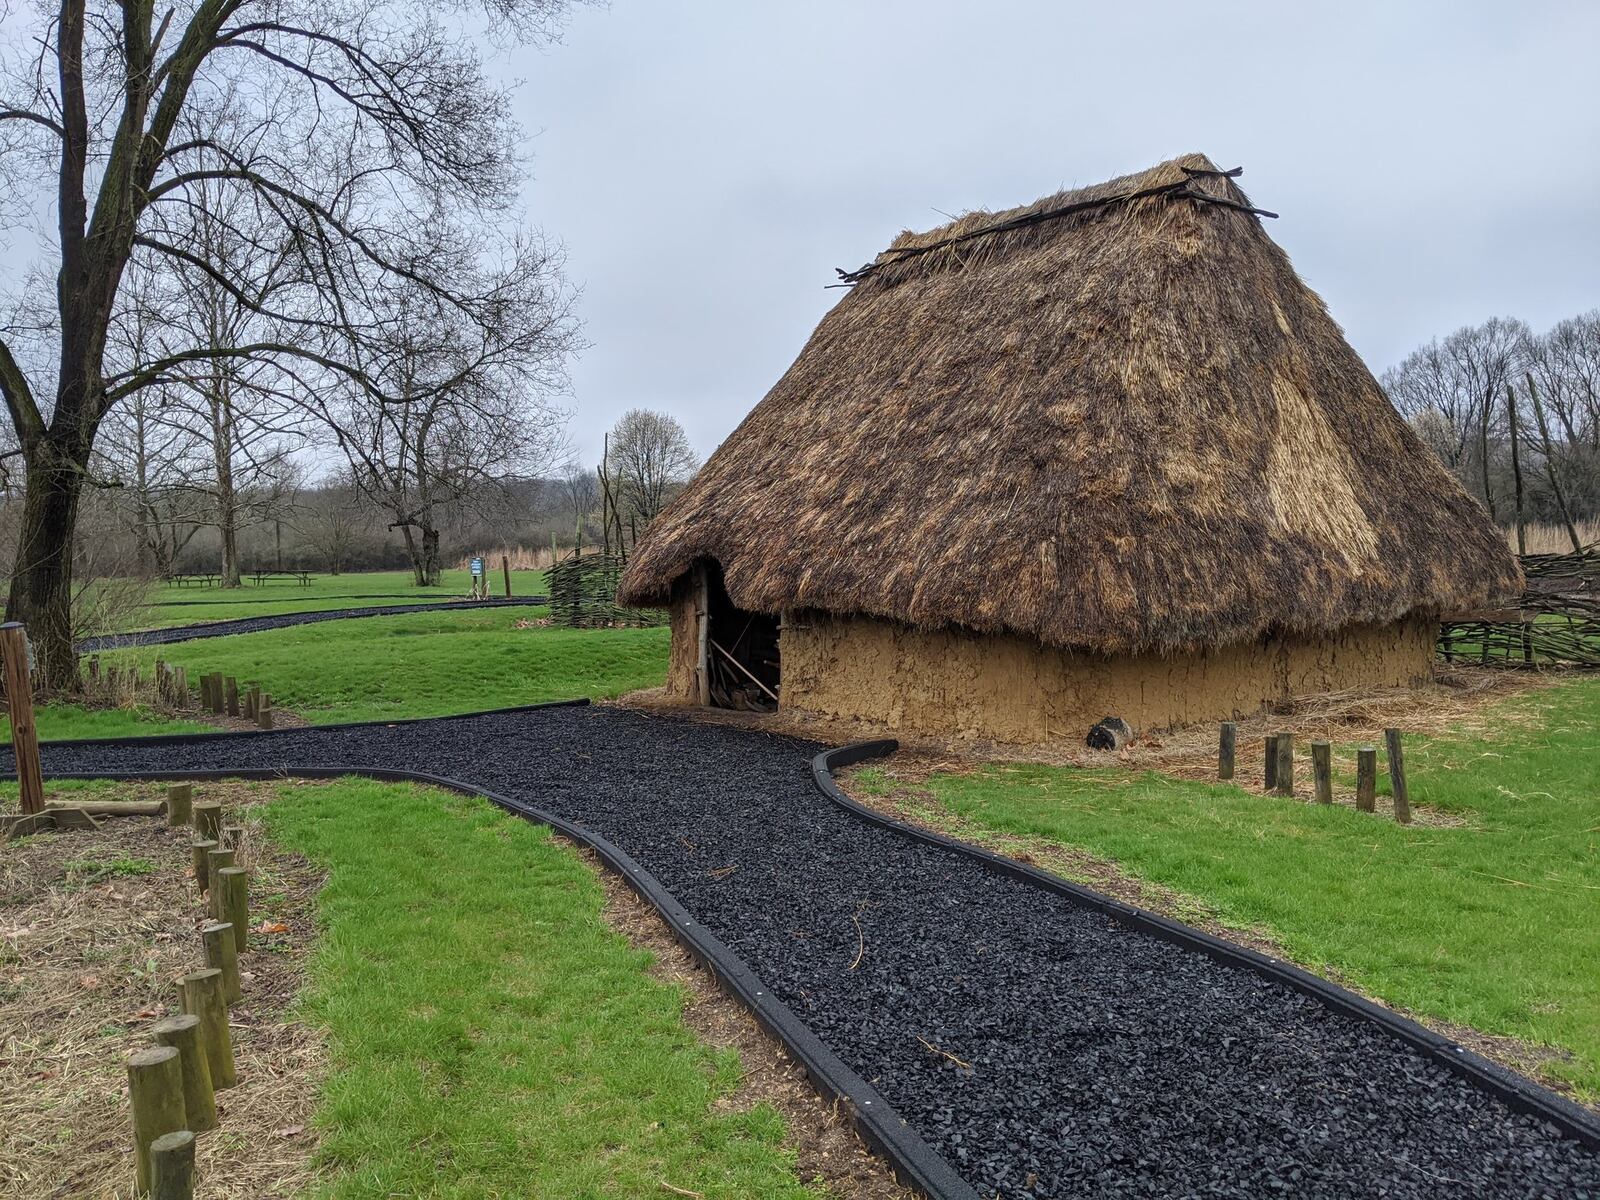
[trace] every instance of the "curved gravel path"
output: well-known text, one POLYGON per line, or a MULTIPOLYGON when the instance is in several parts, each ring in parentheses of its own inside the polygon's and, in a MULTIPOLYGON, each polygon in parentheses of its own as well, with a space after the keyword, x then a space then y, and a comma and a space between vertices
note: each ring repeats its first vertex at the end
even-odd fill
POLYGON ((921 844, 866 822, 821 795, 809 779, 813 744, 608 708, 559 708, 396 725, 299 730, 218 739, 43 747, 46 773, 372 765, 441 774, 535 804, 596 831, 628 852, 665 885, 984 1196, 1433 1196, 1600 1197, 1600 1155, 1478 1090, 1367 1021, 1340 1014, 1285 986, 1125 927, 945 848, 921 844))
POLYGON ((548 596, 530 596, 473 601, 462 600, 400 605, 353 607, 231 619, 104 635, 82 639, 77 646, 80 653, 176 643, 198 639, 251 633, 324 621, 454 610, 471 611, 501 607, 541 606, 548 603, 548 596))

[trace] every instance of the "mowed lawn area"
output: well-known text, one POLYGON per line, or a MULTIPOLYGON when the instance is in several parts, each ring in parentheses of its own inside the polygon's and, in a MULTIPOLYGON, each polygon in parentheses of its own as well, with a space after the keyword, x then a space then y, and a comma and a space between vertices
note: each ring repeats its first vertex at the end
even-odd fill
POLYGON ((582 630, 527 626, 538 610, 503 608, 424 613, 344 620, 104 654, 102 661, 135 658, 148 670, 156 658, 187 668, 191 681, 203 673, 218 672, 260 684, 276 703, 316 723, 442 715, 579 697, 606 698, 664 682, 668 642, 667 628, 582 630))
POLYGON ((855 774, 855 786, 869 795, 899 792, 923 819, 971 835, 1016 835, 1081 848, 1139 878, 1175 890, 1226 924, 1265 932, 1299 962, 1416 1013, 1559 1049, 1542 1069, 1592 1102, 1600 1099, 1600 678, 1578 677, 1506 702, 1496 737, 1411 737, 1407 745, 1408 780, 1420 822, 1407 828, 1340 804, 1331 807, 1249 794, 1233 786, 1177 780, 1154 773, 993 763, 971 773, 943 773, 903 789, 879 766, 855 774), (1434 813, 1452 823, 1427 823, 1434 813))
MULTIPOLYGON (((308 586, 291 579, 273 579, 256 586, 248 577, 239 589, 224 589, 206 585, 161 583, 148 590, 148 607, 125 624, 128 629, 157 628, 211 621, 348 607, 363 607, 445 602, 464 598, 470 590, 471 578, 467 570, 443 570, 439 587, 417 587, 409 571, 366 572, 331 575, 313 573, 308 586)), ((545 595, 545 572, 520 571, 512 573, 512 596, 545 595)), ((493 561, 487 577, 492 597, 503 597, 503 576, 493 561)))
POLYGON ((265 814, 273 839, 325 866, 330 874, 320 902, 322 932, 303 1009, 331 1032, 334 1068, 319 1113, 323 1157, 334 1174, 327 1196, 381 1198, 395 1195, 633 1197, 673 1194, 662 1185, 709 1197, 820 1197, 797 1181, 781 1115, 767 1106, 721 1113, 714 1106, 741 1080, 739 1057, 703 1046, 682 1022, 683 993, 648 975, 649 954, 632 949, 602 918, 603 891, 592 870, 541 828, 497 811, 484 802, 425 789, 351 780, 332 788, 287 785, 265 814))

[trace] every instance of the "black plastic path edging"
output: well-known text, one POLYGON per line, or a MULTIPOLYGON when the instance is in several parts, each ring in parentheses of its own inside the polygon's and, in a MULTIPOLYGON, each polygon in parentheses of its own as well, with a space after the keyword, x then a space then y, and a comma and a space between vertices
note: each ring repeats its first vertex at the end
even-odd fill
MULTIPOLYGON (((249 768, 200 771, 54 773, 53 779, 121 781, 189 781, 327 779, 356 776, 380 781, 415 783, 480 797, 516 815, 551 828, 594 853, 665 920, 677 941, 724 986, 805 1070, 813 1086, 827 1102, 841 1101, 862 1140, 889 1163, 899 1181, 933 1200, 980 1200, 977 1191, 914 1131, 873 1086, 845 1064, 725 943, 694 921, 676 897, 620 847, 584 827, 530 804, 457 780, 419 772, 364 766, 249 768)), ((875 742, 825 753, 813 760, 814 769, 822 769, 830 797, 836 789, 820 763, 834 754, 842 765, 874 756, 875 742)), ((0 779, 15 779, 14 773, 5 773, 0 779)))
POLYGON ((897 751, 899 742, 891 739, 859 743, 819 754, 812 760, 814 782, 826 796, 862 819, 916 841, 932 844, 978 860, 1002 874, 1068 898, 1072 903, 1104 914, 1119 924, 1207 956, 1222 963, 1272 979, 1313 998, 1341 1014, 1369 1021, 1517 1112, 1540 1118, 1590 1150, 1600 1150, 1600 1120, 1570 1101, 1474 1053, 1414 1021, 1294 965, 1232 943, 1172 919, 1123 903, 1034 867, 940 833, 883 815, 851 798, 834 782, 833 771, 897 751))
POLYGON ((226 739, 269 737, 318 731, 384 726, 389 727, 429 722, 463 720, 487 716, 535 711, 550 708, 589 706, 591 702, 588 697, 576 698, 434 716, 380 719, 299 726, 290 726, 271 729, 216 730, 198 733, 173 733, 114 737, 39 740, 40 749, 54 746, 69 747, 117 745, 134 742, 142 746, 152 745, 189 744, 226 739))

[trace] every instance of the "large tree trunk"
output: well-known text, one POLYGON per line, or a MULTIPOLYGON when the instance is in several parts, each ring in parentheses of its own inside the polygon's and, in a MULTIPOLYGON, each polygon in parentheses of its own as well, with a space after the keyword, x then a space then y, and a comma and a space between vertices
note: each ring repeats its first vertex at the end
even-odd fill
POLYGON ((240 588, 241 576, 237 550, 237 507, 232 467, 234 425, 228 381, 219 374, 210 400, 213 434, 214 465, 216 476, 217 517, 221 556, 220 587, 225 588, 240 588))
POLYGON ((421 532, 421 557, 424 586, 440 587, 441 579, 439 556, 439 532, 430 526, 424 525, 421 532))
POLYGON ((72 568, 76 519, 86 470, 87 453, 78 458, 58 445, 53 437, 47 434, 34 443, 27 456, 25 492, 19 529, 17 557, 12 572, 7 610, 9 618, 25 623, 34 649, 40 684, 50 690, 72 691, 79 687, 77 658, 73 645, 72 612, 72 568))

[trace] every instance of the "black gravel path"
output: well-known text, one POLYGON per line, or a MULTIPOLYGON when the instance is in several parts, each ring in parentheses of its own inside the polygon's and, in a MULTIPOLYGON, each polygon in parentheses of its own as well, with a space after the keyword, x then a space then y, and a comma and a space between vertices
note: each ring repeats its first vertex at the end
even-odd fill
POLYGON ((1137 932, 946 849, 917 843, 854 816, 819 794, 808 776, 812 744, 604 708, 566 708, 392 726, 297 731, 188 743, 46 746, 46 773, 375 764, 448 776, 524 800, 586 825, 630 853, 754 969, 793 1010, 985 1196, 1512 1196, 1575 1200, 1600 1198, 1600 1157, 1536 1119, 1518 1114, 1368 1022, 1340 1014, 1280 984, 1137 932))
POLYGON ((549 603, 546 596, 529 596, 472 601, 462 600, 382 606, 353 607, 231 619, 104 635, 82 639, 78 644, 80 654, 126 648, 177 643, 204 638, 236 635, 333 620, 400 615, 449 610, 473 611, 499 607, 541 606, 549 603))

